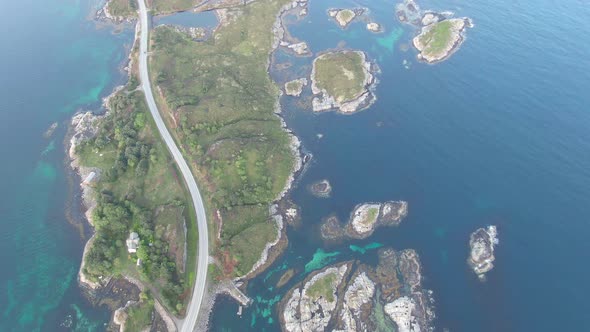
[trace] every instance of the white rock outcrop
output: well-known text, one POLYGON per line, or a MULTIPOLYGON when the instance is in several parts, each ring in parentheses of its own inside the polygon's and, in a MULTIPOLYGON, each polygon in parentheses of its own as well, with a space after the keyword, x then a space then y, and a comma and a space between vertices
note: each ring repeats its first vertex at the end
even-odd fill
POLYGON ((338 286, 340 285, 348 268, 346 264, 336 267, 331 267, 313 276, 310 280, 306 282, 302 289, 298 288, 294 289, 283 311, 284 330, 291 332, 324 331, 330 321, 338 300, 337 293, 338 286), (330 277, 331 275, 335 276, 331 284, 332 288, 332 294, 331 298, 320 296, 316 298, 308 294, 310 287, 322 279, 330 277))
POLYGON ((394 321, 398 328, 397 332, 420 332, 421 330, 419 325, 416 321, 416 317, 412 314, 415 307, 415 303, 410 297, 405 296, 397 299, 392 302, 385 305, 384 310, 390 317, 394 321))
POLYGON ((485 274, 494 268, 494 264, 493 263, 495 259, 494 252, 494 247, 499 243, 497 229, 493 224, 485 228, 480 228, 471 234, 469 243, 471 249, 468 261, 469 264, 473 270, 481 280, 485 280, 485 274))

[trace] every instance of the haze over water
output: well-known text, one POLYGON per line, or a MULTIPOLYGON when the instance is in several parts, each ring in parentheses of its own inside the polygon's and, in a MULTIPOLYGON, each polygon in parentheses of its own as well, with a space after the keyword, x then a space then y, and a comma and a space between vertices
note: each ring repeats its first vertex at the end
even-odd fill
MULTIPOLYGON (((329 254, 315 256, 334 262, 355 258, 374 263, 376 250, 367 249, 365 255, 348 247, 380 244, 398 249, 416 248, 422 260, 425 287, 434 291, 438 327, 458 331, 589 331, 587 296, 590 292, 588 260, 590 223, 590 36, 590 8, 585 1, 419 1, 422 9, 447 10, 472 18, 475 24, 462 48, 446 62, 431 66, 415 62, 413 50, 402 52, 399 45, 408 43, 414 32, 394 20, 394 2, 370 1, 351 2, 310 0, 310 16, 289 29, 293 35, 308 42, 313 52, 335 47, 343 40, 348 47, 365 50, 381 68, 376 103, 369 109, 350 117, 331 113, 316 115, 301 109, 289 98, 283 100, 284 117, 315 158, 293 192, 294 201, 302 207, 303 226, 289 232, 290 245, 286 253, 266 272, 250 284, 249 293, 257 300, 242 318, 236 317, 237 304, 221 298, 212 317, 212 331, 275 331, 279 329, 274 304, 293 283, 303 279, 305 267, 321 266, 319 259, 308 265, 319 248, 329 254), (369 239, 326 247, 316 235, 320 219, 334 212, 344 221, 354 206, 360 202, 404 199, 410 203, 410 215, 398 228, 382 229, 369 239), (498 224, 500 240, 496 256, 496 266, 485 283, 479 283, 466 265, 469 233, 487 224, 498 224), (385 34, 373 35, 366 31, 362 23, 354 23, 343 32, 324 14, 327 7, 368 6, 372 17, 386 28, 385 34), (315 199, 305 190, 307 183, 327 177, 335 188, 330 199, 315 199), (282 269, 296 266, 300 272, 285 288, 272 290, 282 269), (402 65, 404 58, 410 62, 409 70, 402 65)), ((110 313, 90 307, 75 282, 83 247, 79 229, 68 223, 64 210, 70 201, 62 143, 67 122, 78 108, 94 108, 124 78, 119 69, 133 34, 128 29, 118 34, 87 19, 98 4, 93 1, 59 0, 37 1, 0 1, 0 11, 6 14, 0 24, 5 46, 0 53, 0 140, 3 152, 0 221, 0 331, 101 331, 110 313), (50 139, 43 138, 43 132, 56 120, 60 127, 50 139), (69 328, 62 326, 69 314, 74 324, 69 328)), ((300 72, 272 72, 279 81, 305 73, 300 72)), ((279 59, 295 61, 294 71, 312 59, 294 59, 278 54, 279 59)))

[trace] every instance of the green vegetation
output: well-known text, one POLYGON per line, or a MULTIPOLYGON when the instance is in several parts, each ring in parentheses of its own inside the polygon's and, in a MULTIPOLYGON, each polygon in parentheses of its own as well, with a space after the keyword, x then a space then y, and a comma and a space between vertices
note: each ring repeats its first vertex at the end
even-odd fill
POLYGON ((330 302, 334 301, 334 296, 333 289, 335 285, 336 279, 336 273, 329 273, 316 281, 307 289, 307 293, 310 297, 314 299, 318 299, 321 297, 325 299, 330 302))
POLYGON ((108 10, 110 14, 116 17, 132 17, 136 16, 136 13, 138 9, 138 5, 137 0, 109 0, 108 5, 108 10))
POLYGON ((182 184, 165 147, 160 141, 154 124, 147 112, 143 94, 137 91, 122 90, 110 100, 111 112, 100 120, 97 136, 76 147, 81 166, 101 168, 102 172, 101 178, 95 185, 95 199, 97 204, 92 215, 96 233, 94 241, 85 258, 85 273, 89 279, 97 281, 101 276, 129 274, 140 278, 160 291, 161 301, 175 313, 182 309, 183 303, 182 295, 187 288, 169 246, 177 246, 185 240, 179 215, 186 200, 182 184), (137 254, 128 255, 125 241, 131 231, 138 232, 141 242, 137 254), (169 228, 169 224, 176 231, 175 236, 159 230, 169 228), (135 266, 138 257, 144 261, 140 267, 135 266), (161 208, 165 212, 157 213, 161 208))
POLYGON ((152 9, 154 9, 156 13, 169 13, 188 10, 194 7, 202 1, 194 0, 152 0, 152 9))
POLYGON ((144 293, 140 294, 141 299, 139 303, 132 306, 127 309, 127 318, 125 322, 125 332, 143 331, 145 328, 150 326, 152 321, 152 315, 154 311, 154 300, 144 293))
POLYGON ((343 25, 346 25, 352 21, 356 15, 355 14, 352 10, 348 9, 342 9, 344 10, 340 10, 337 14, 336 17, 338 21, 344 23, 343 25))
POLYGON ((287 82, 285 85, 285 90, 287 94, 292 95, 298 95, 301 91, 303 87, 303 80, 298 79, 287 82))
POLYGON ((360 52, 344 51, 346 52, 333 52, 324 54, 318 57, 313 63, 314 69, 314 75, 312 78, 316 83, 317 87, 321 89, 325 89, 328 94, 333 97, 339 102, 347 102, 359 97, 365 90, 364 84, 367 74, 364 68, 363 57, 360 52))
POLYGON ((376 220, 378 216, 379 212, 379 208, 377 207, 371 207, 366 211, 366 215, 365 218, 360 222, 366 225, 372 225, 376 220))
POLYGON ((453 20, 445 20, 433 24, 427 32, 422 34, 418 37, 421 43, 425 46, 422 52, 425 55, 435 55, 439 54, 443 52, 448 49, 448 44, 452 41, 454 26, 453 20))
POLYGON ((279 9, 288 0, 271 0, 238 7, 242 14, 235 20, 219 28, 214 37, 204 42, 196 42, 186 35, 167 27, 158 27, 152 34, 152 54, 150 63, 153 82, 161 93, 157 98, 165 118, 173 130, 175 137, 205 192, 209 214, 219 209, 223 220, 221 239, 216 252, 224 266, 224 273, 234 275, 246 274, 258 259, 266 243, 276 237, 276 227, 269 219, 268 205, 284 187, 293 164, 288 135, 282 130, 280 120, 273 114, 279 91, 267 74, 266 68, 271 45, 272 26, 279 9))

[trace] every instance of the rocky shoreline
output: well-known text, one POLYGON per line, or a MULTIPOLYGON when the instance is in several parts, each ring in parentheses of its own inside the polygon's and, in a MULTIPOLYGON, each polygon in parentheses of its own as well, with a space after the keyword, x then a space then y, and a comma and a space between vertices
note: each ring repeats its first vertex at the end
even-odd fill
POLYGON ((393 330, 406 332, 433 331, 434 305, 431 291, 422 288, 421 266, 417 253, 411 249, 399 251, 391 249, 381 249, 379 253, 379 264, 375 267, 366 265, 353 261, 336 264, 315 272, 289 290, 279 305, 279 314, 282 330, 288 332, 323 331, 330 327, 335 331, 360 331, 393 330))

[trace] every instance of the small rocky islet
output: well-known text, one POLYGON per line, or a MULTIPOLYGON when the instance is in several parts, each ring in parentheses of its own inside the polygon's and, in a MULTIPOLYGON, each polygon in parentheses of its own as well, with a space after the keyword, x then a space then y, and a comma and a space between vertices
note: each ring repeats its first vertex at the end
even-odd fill
POLYGON ((332 8, 328 10, 328 15, 335 20, 338 25, 343 29, 347 27, 355 18, 361 15, 365 12, 364 8, 345 9, 339 8, 332 8))
POLYGON ((422 288, 421 266, 417 252, 410 249, 399 251, 391 249, 381 249, 378 254, 379 260, 377 267, 370 266, 353 261, 331 265, 311 274, 302 282, 296 285, 288 292, 279 305, 279 313, 282 330, 290 332, 317 331, 363 331, 394 330, 406 332, 415 331, 433 331, 432 321, 434 317, 432 292, 422 288))
POLYGON ((330 216, 323 221, 320 227, 322 237, 326 240, 341 240, 345 238, 360 239, 365 239, 372 235, 377 228, 381 226, 398 226, 408 214, 408 203, 405 201, 389 201, 382 203, 363 203, 356 206, 350 216, 346 225, 342 225, 336 216, 330 216))
POLYGON ((325 198, 329 197, 332 191, 332 188, 330 182, 326 179, 324 179, 313 183, 308 187, 310 192, 316 197, 325 198))
POLYGON ((442 12, 426 11, 422 11, 415 1, 411 0, 406 0, 396 6, 396 16, 400 22, 410 24, 420 29, 420 32, 412 39, 412 44, 416 49, 419 52, 417 56, 419 60, 432 64, 445 60, 451 56, 461 45, 465 39, 465 33, 467 28, 473 27, 472 20, 466 17, 458 18, 452 18, 453 13, 448 11, 442 12))
POLYGON ((469 243, 470 247, 470 254, 468 260, 468 264, 476 274, 480 280, 485 281, 487 272, 491 271, 494 267, 493 263, 495 259, 494 252, 495 247, 499 242, 498 238, 497 227, 493 225, 491 225, 484 228, 479 228, 471 234, 469 243))
POLYGON ((285 83, 284 88, 286 96, 287 95, 296 97, 300 96, 302 92, 304 87, 308 84, 308 80, 305 78, 299 78, 285 83))

